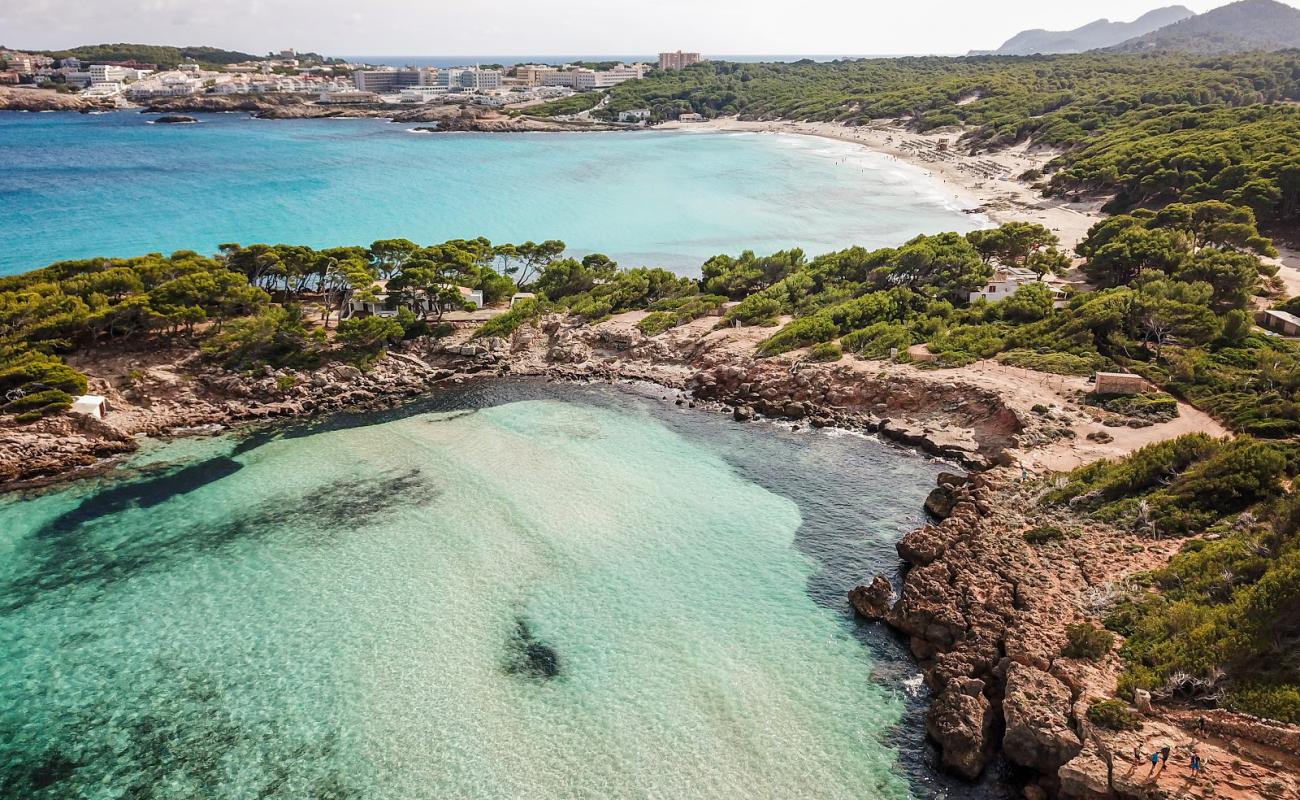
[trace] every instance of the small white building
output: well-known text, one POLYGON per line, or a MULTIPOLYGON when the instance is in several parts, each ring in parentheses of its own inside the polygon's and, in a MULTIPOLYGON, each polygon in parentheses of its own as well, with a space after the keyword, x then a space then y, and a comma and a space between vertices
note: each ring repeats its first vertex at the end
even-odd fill
POLYGON ((102 420, 108 411, 107 401, 103 396, 95 395, 74 396, 70 412, 94 417, 102 420))
POLYGON ((618 121, 624 123, 643 122, 650 118, 651 112, 649 109, 631 109, 619 112, 618 121))
POLYGON ((1059 308, 1064 306, 1068 298, 1064 289, 1057 285, 1043 281, 1033 272, 1024 268, 998 268, 984 285, 980 289, 968 293, 968 301, 973 302, 981 298, 989 302, 999 302, 1013 295, 1024 286, 1042 282, 1051 291, 1054 305, 1059 308))
POLYGON ((701 114, 690 112, 679 114, 678 119, 679 122, 688 123, 700 123, 705 121, 705 118, 701 114))
POLYGON ((525 292, 520 292, 512 295, 510 303, 510 308, 513 308, 520 303, 529 300, 535 299, 536 297, 535 293, 525 292))
POLYGON ((973 302, 978 299, 984 299, 993 302, 1000 301, 1016 293, 1022 286, 1037 282, 1037 275, 1031 271, 1018 268, 998 268, 980 290, 973 291, 969 294, 968 301, 973 302))

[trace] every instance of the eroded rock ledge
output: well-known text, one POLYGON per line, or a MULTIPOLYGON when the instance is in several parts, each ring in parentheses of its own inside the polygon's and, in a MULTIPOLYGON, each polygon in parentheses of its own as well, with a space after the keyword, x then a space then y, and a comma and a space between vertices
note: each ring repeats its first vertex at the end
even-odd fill
POLYGON ((345 409, 389 406, 473 376, 514 375, 563 380, 645 380, 684 394, 693 388, 700 402, 745 419, 761 414, 817 425, 838 425, 876 431, 895 440, 974 467, 988 466, 1021 429, 1018 417, 989 393, 955 383, 936 389, 933 383, 821 365, 801 365, 785 359, 753 359, 749 332, 713 331, 714 319, 701 320, 661 336, 647 337, 630 325, 613 321, 589 327, 556 314, 515 332, 511 339, 470 339, 466 330, 444 340, 420 340, 390 352, 367 371, 338 363, 315 370, 266 369, 253 374, 233 373, 204 362, 194 344, 99 353, 70 360, 92 378, 90 392, 106 396, 112 410, 105 423, 67 415, 24 426, 0 422, 0 486, 68 478, 105 465, 103 460, 135 450, 137 436, 174 435, 262 420, 308 416, 345 409))
POLYGON ((1220 711, 1207 716, 1206 730, 1193 733, 1187 714, 1147 708, 1141 732, 1118 732, 1096 728, 1086 718, 1091 703, 1113 696, 1121 664, 1114 653, 1097 662, 1063 657, 1067 624, 1097 619, 1115 584, 1133 573, 1167 560, 1182 542, 1143 540, 1126 531, 1073 516, 1068 510, 1045 508, 1011 470, 995 469, 960 483, 945 475, 941 483, 947 517, 903 536, 896 548, 909 567, 896 602, 882 604, 879 580, 852 593, 859 614, 882 620, 908 636, 932 694, 927 731, 941 749, 943 765, 966 778, 977 778, 999 747, 1007 759, 1041 776, 1025 789, 1026 798, 1057 797, 1074 799, 1188 797, 1297 797, 1297 775, 1280 773, 1272 760, 1300 731, 1220 711), (1169 771, 1148 779, 1146 767, 1135 762, 1134 749, 1145 755, 1165 743, 1176 749, 1169 771), (1217 775, 1195 784, 1188 780, 1187 757, 1194 745, 1217 775), (1047 524, 1068 532, 1062 541, 1030 545, 1023 533, 1047 524))

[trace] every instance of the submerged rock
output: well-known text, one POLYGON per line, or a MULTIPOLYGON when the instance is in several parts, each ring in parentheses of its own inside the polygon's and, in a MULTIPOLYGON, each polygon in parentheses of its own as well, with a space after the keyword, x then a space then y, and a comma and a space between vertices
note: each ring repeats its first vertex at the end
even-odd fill
POLYGON ((560 665, 558 655, 555 649, 536 638, 526 620, 518 617, 514 633, 507 645, 507 657, 505 668, 509 674, 541 681, 551 680, 560 673, 560 665))

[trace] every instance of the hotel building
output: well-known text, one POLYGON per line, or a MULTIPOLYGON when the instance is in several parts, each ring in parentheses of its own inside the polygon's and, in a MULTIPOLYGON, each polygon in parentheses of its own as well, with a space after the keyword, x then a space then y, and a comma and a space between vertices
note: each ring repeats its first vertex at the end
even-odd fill
POLYGON ((679 70, 691 65, 698 63, 702 60, 700 53, 696 52, 691 53, 680 51, 673 52, 664 52, 659 54, 659 68, 662 70, 679 70))

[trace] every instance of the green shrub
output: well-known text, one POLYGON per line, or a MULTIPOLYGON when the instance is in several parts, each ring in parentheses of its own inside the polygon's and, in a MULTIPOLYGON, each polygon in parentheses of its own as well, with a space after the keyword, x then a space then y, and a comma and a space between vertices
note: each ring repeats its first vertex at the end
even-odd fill
POLYGON ((636 325, 637 329, 647 336, 654 336, 675 327, 678 323, 677 315, 671 312, 657 311, 649 314, 636 325))
POLYGON ((1255 511, 1261 521, 1239 520, 1232 527, 1222 526, 1220 539, 1191 541, 1163 567, 1145 577, 1159 592, 1141 593, 1117 606, 1106 619, 1107 626, 1126 636, 1120 652, 1126 663, 1120 685, 1126 690, 1144 688, 1159 696, 1193 699, 1219 696, 1228 707, 1282 721, 1300 721, 1300 666, 1293 657, 1295 641, 1300 640, 1300 526, 1300 495, 1289 494, 1255 511))
POLYGON ((783 309, 779 300, 759 295, 751 295, 728 311, 723 320, 723 324, 737 323, 746 326, 770 327, 776 325, 783 309))
POLYGON ((1225 704, 1230 708, 1236 711, 1295 725, 1300 723, 1300 686, 1289 685, 1285 686, 1247 686, 1235 689, 1230 692, 1225 704))
POLYGON ((1086 403, 1100 407, 1113 413, 1157 422, 1170 420, 1178 416, 1178 404, 1175 398, 1163 392, 1149 392, 1135 395, 1106 395, 1088 394, 1085 398, 1086 403))
POLYGON ((1062 651, 1062 655, 1068 658, 1083 659, 1098 661, 1111 652, 1114 645, 1114 637, 1109 631, 1097 627, 1090 623, 1076 623, 1066 627, 1067 642, 1062 651))
POLYGON ((1105 365, 1105 359, 1099 355, 1077 355, 1066 352, 1040 352, 1018 348, 1005 351, 997 355, 997 360, 1003 364, 1052 374, 1069 375, 1088 375, 1105 365))
POLYGON ((909 326, 903 324, 888 322, 879 322, 850 332, 840 340, 843 349, 869 359, 886 358, 896 348, 901 354, 918 342, 918 338, 909 326))
POLYGON ((835 342, 825 342, 813 346, 809 352, 809 356, 812 361, 819 362, 833 362, 842 359, 843 353, 839 344, 835 342))
POLYGON ((1090 722, 1099 727, 1114 731, 1139 731, 1143 727, 1140 718, 1134 713, 1121 701, 1114 699, 1095 702, 1088 708, 1087 715, 1090 722))
POLYGON ((543 312, 543 304, 535 298, 529 298, 517 303, 509 310, 485 322, 474 335, 474 338, 499 337, 508 338, 520 327, 538 318, 543 312))
POLYGON ((1037 545, 1055 541, 1063 541, 1066 537, 1066 533, 1056 526, 1045 525, 1034 528, 1024 533, 1023 537, 1026 542, 1032 545, 1037 545))
POLYGON ((402 341, 406 331, 397 319, 377 316, 349 318, 340 323, 337 329, 336 338, 348 350, 357 355, 374 355, 391 345, 402 341))
POLYGON ((2 409, 8 413, 18 414, 34 410, 40 411, 42 415, 47 415, 68 409, 72 404, 72 396, 60 389, 47 389, 26 394, 6 404, 2 409))
POLYGON ((306 326, 301 306, 291 303, 287 306, 266 308, 256 315, 231 322, 221 331, 203 344, 204 353, 230 370, 246 370, 264 365, 311 369, 318 365, 325 345, 325 333, 320 330, 309 330, 306 326))

